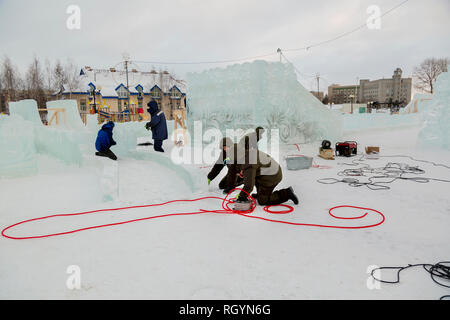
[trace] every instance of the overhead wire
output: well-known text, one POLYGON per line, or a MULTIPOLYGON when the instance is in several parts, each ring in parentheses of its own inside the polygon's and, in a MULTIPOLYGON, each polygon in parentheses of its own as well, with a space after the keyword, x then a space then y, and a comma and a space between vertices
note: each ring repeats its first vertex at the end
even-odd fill
MULTIPOLYGON (((290 49, 285 49, 282 51, 286 52, 301 51, 306 50, 326 44, 333 42, 367 27, 367 23, 365 23, 351 30, 327 40, 323 41, 307 46, 298 48, 290 49)), ((407 3, 410 0, 404 0, 404 1, 400 3, 383 13, 379 18, 386 16, 400 7, 407 3)))
MULTIPOLYGON (((263 58, 276 55, 282 52, 275 52, 264 54, 240 58, 232 59, 213 60, 207 61, 156 61, 134 60, 135 63, 152 64, 175 65, 189 65, 212 64, 218 64, 227 63, 238 62, 263 58)), ((365 23, 351 30, 329 39, 317 43, 302 47, 298 48, 290 49, 282 49, 283 52, 291 52, 304 50, 308 50, 312 48, 318 47, 338 40, 362 29, 367 27, 367 23, 365 23)), ((386 16, 405 4, 411 0, 405 0, 380 15, 380 19, 386 16)), ((303 75, 310 77, 315 77, 304 74, 303 75)), ((286 60, 288 59, 283 55, 286 60)))

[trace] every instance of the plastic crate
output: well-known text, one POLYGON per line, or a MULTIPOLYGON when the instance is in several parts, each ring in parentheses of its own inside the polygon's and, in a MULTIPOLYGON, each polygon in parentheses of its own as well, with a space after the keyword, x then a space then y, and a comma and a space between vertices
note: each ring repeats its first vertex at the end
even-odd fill
POLYGON ((311 168, 313 159, 312 157, 300 156, 289 156, 285 158, 288 170, 300 170, 307 169, 311 168))

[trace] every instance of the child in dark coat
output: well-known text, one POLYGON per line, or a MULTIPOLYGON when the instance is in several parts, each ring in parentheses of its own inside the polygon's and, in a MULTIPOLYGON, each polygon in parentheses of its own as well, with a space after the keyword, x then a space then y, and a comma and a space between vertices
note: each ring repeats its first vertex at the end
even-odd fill
POLYGON ((95 146, 97 150, 96 155, 99 156, 107 157, 113 160, 117 160, 117 158, 115 154, 110 150, 111 146, 116 145, 116 143, 113 139, 112 135, 113 135, 114 122, 110 121, 102 126, 101 130, 99 130, 95 145, 95 146))
POLYGON ((168 139, 168 133, 166 119, 164 113, 158 109, 158 105, 156 101, 153 100, 148 103, 148 111, 151 116, 151 121, 146 124, 146 128, 148 131, 151 127, 152 137, 154 141, 154 150, 160 152, 164 152, 162 145, 164 140, 168 139))

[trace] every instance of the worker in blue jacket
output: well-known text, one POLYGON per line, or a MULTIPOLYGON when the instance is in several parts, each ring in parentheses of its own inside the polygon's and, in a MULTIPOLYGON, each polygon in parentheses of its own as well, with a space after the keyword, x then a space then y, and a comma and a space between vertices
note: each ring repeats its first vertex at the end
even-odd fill
POLYGON ((151 121, 146 124, 146 129, 152 131, 152 137, 154 141, 154 150, 160 152, 164 152, 162 145, 164 140, 168 139, 168 133, 166 119, 164 113, 158 109, 158 105, 156 101, 152 100, 147 104, 148 108, 148 112, 150 113, 151 117, 151 121))
POLYGON ((116 145, 116 143, 113 138, 113 134, 114 122, 110 121, 108 123, 104 124, 100 130, 99 130, 95 144, 97 150, 96 155, 99 156, 107 157, 113 160, 117 160, 116 155, 110 150, 111 146, 116 145))

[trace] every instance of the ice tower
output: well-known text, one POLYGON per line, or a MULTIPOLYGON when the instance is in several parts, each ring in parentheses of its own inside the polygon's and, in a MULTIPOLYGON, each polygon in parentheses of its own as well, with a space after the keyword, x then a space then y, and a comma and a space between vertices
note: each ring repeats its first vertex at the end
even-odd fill
POLYGON ((426 147, 432 147, 450 150, 450 72, 444 72, 439 75, 435 85, 435 92, 431 101, 428 102, 426 110, 424 110, 424 126, 419 135, 419 145, 426 147))
POLYGON ((298 82, 292 65, 276 62, 256 61, 252 63, 236 64, 223 69, 218 68, 198 73, 191 73, 187 75, 188 93, 188 122, 191 130, 195 121, 201 121, 204 129, 214 127, 219 129, 224 135, 226 129, 248 129, 262 126, 267 129, 279 129, 280 140, 285 143, 305 143, 324 139, 335 140, 340 137, 342 128, 340 116, 326 107, 309 92, 298 82))

